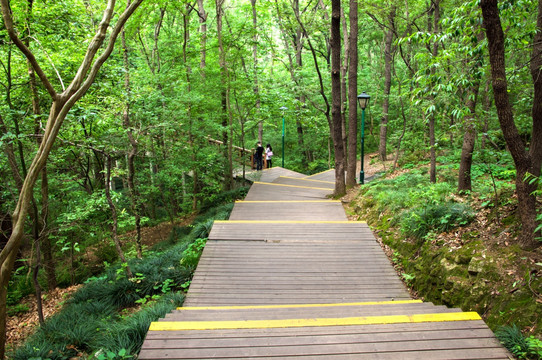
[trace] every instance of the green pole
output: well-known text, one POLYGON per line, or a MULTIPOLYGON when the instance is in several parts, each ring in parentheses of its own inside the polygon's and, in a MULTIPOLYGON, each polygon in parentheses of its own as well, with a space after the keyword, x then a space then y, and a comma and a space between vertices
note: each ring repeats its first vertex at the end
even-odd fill
POLYGON ((365 110, 363 107, 362 112, 361 133, 361 167, 359 177, 360 184, 364 184, 364 132, 365 114, 365 110))
POLYGON ((285 149, 284 151, 285 145, 285 121, 284 114, 283 112, 282 123, 282 166, 284 169, 284 157, 285 149))

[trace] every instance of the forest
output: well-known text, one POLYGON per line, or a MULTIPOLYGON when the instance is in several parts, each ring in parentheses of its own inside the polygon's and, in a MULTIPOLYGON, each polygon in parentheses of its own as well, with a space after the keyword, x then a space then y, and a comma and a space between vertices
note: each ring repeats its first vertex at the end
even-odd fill
MULTIPOLYGON (((542 0, 451 0, 377 0, 372 2, 329 0, 193 0, 189 1, 143 0, 0 0, 3 21, 0 30, 0 221, 0 359, 6 355, 6 317, 26 311, 17 304, 30 293, 36 296, 40 313, 42 292, 77 285, 108 270, 114 278, 136 279, 142 275, 135 267, 154 251, 142 241, 143 230, 165 223, 178 224, 241 195, 257 140, 273 146, 274 165, 309 174, 336 168, 335 197, 340 197, 357 184, 362 131, 365 151, 389 173, 423 167, 430 185, 451 180, 458 198, 488 200, 485 204, 497 210, 503 200, 514 207, 516 224, 512 245, 524 251, 539 251, 542 237, 541 188, 542 143, 542 0), (367 109, 359 109, 357 96, 364 91, 371 97, 367 109)), ((180 287, 190 278, 181 273, 160 279, 158 292, 180 287)), ((197 226, 184 226, 185 236, 197 226)), ((185 244, 182 253, 198 246, 185 244)))

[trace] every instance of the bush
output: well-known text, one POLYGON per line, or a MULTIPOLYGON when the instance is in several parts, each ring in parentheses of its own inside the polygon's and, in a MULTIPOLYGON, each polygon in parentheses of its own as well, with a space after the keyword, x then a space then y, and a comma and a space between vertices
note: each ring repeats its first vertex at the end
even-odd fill
POLYGON ((181 265, 189 269, 195 269, 198 263, 206 243, 207 238, 198 238, 183 252, 183 256, 180 262, 181 265))
POLYGON ((456 227, 466 225, 474 219, 474 211, 467 205, 458 203, 449 202, 440 204, 432 204, 414 208, 405 212, 401 224, 401 230, 408 236, 412 236, 418 239, 422 239, 431 232, 446 232, 456 227))
POLYGON ((227 203, 231 203, 239 199, 243 199, 246 195, 248 193, 249 187, 241 187, 236 189, 225 192, 222 192, 215 195, 210 196, 208 199, 203 202, 201 209, 202 212, 206 212, 211 209, 219 205, 227 203))
POLYGON ((515 324, 511 326, 504 326, 498 329, 495 333, 496 336, 503 345, 511 352, 520 359, 532 359, 537 360, 542 359, 542 341, 532 336, 526 337, 522 334, 519 328, 515 324))

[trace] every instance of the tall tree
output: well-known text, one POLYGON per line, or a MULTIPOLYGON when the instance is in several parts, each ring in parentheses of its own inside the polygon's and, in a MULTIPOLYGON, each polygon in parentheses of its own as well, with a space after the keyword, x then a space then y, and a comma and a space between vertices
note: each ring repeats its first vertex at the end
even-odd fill
POLYGON ((224 47, 223 32, 224 6, 225 0, 215 0, 217 29, 218 50, 219 50, 220 83, 221 113, 220 117, 222 129, 224 162, 224 190, 230 190, 233 185, 233 170, 231 167, 231 153, 229 150, 229 142, 232 140, 229 136, 228 93, 228 71, 226 61, 226 52, 224 47))
POLYGON ((341 196, 346 193, 344 159, 344 151, 342 131, 341 99, 341 38, 340 23, 341 5, 340 0, 332 0, 331 33, 331 72, 332 94, 332 121, 333 125, 330 129, 332 136, 334 146, 335 160, 335 185, 334 196, 341 196))
POLYGON ((117 22, 112 29, 105 47, 100 55, 96 58, 98 52, 104 43, 114 11, 115 0, 109 0, 96 34, 88 46, 85 56, 70 85, 63 91, 58 93, 55 89, 33 53, 24 43, 19 36, 14 26, 13 15, 8 0, 0 0, 1 9, 5 27, 11 40, 31 63, 34 70, 51 98, 52 102, 47 123, 40 146, 29 168, 18 197, 17 204, 12 214, 13 231, 7 244, 0 253, 0 358, 4 359, 6 330, 5 326, 7 286, 24 232, 24 225, 33 191, 34 186, 40 173, 44 167, 60 128, 69 111, 86 92, 94 81, 101 67, 111 54, 116 40, 123 26, 143 0, 136 0, 119 16, 117 22))
POLYGON ((357 159, 357 81, 358 59, 358 48, 357 44, 358 38, 358 4, 357 0, 350 0, 349 21, 350 19, 349 50, 348 55, 349 59, 348 72, 348 104, 349 108, 348 115, 348 151, 347 155, 348 159, 347 163, 346 186, 350 187, 354 186, 356 181, 357 159))
POLYGON ((532 110, 532 127, 531 142, 528 150, 515 123, 509 95, 505 61, 505 40, 497 0, 482 0, 480 4, 482 9, 483 25, 485 29, 489 47, 489 56, 491 68, 492 85, 497 113, 501 129, 508 148, 512 156, 516 170, 516 191, 518 198, 518 210, 522 224, 521 235, 519 239, 519 245, 525 249, 533 249, 539 247, 542 243, 536 239, 542 236, 540 230, 536 231, 537 226, 536 215, 536 197, 534 192, 537 188, 537 183, 528 180, 528 176, 539 177, 542 164, 542 0, 538 0, 537 19, 537 30, 533 37, 530 68, 534 91, 532 110))
MULTIPOLYGON (((134 217, 134 221, 136 229, 136 249, 138 258, 142 258, 141 222, 141 211, 139 193, 135 183, 135 158, 138 152, 138 142, 134 134, 134 129, 132 124, 130 111, 131 101, 130 67, 129 64, 129 54, 126 39, 126 33, 124 28, 121 33, 121 40, 123 56, 124 70, 124 85, 126 96, 125 105, 123 113, 123 121, 122 123, 127 135, 130 145, 130 149, 128 152, 127 161, 128 173, 127 180, 130 197, 131 207, 134 217)), ((130 0, 128 0, 127 5, 128 7, 130 4, 130 0)))
MULTIPOLYGON (((256 116, 259 116, 259 112, 261 104, 260 95, 259 85, 258 80, 258 28, 257 15, 256 0, 251 0, 253 27, 254 34, 253 37, 253 45, 252 49, 253 53, 253 79, 254 83, 253 88, 254 94, 256 98, 256 116)), ((263 143, 263 121, 260 119, 258 122, 258 140, 263 143)))
MULTIPOLYGON (((430 180, 432 183, 436 183, 436 138, 435 134, 436 130, 436 108, 434 105, 436 98, 432 89, 432 92, 429 97, 430 105, 429 109, 434 109, 428 113, 430 156, 430 180)), ((431 4, 429 10, 428 25, 428 32, 433 33, 436 38, 439 31, 440 11, 440 0, 431 0, 431 4)), ((431 47, 430 51, 433 58, 434 58, 438 55, 439 43, 435 38, 430 46, 431 47)), ((431 66, 431 82, 433 83, 431 87, 433 89, 436 84, 434 79, 436 71, 435 66, 431 66)))
POLYGON ((392 68, 392 64, 394 56, 394 49, 393 44, 395 32, 395 26, 396 6, 393 2, 389 11, 387 22, 385 29, 385 40, 384 59, 385 63, 384 84, 384 93, 382 113, 382 118, 380 126, 379 154, 379 158, 383 161, 387 161, 387 139, 389 116, 390 95, 391 89, 392 68))

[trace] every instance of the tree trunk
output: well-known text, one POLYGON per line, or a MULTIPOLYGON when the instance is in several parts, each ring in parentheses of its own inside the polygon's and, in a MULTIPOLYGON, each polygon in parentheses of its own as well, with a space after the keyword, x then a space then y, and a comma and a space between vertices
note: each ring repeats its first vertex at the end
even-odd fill
POLYGON ((340 0, 332 0, 331 33, 331 37, 330 41, 331 47, 331 63, 332 67, 331 71, 332 93, 332 120, 333 126, 330 130, 332 134, 335 156, 335 187, 334 196, 342 196, 346 193, 344 163, 344 152, 342 132, 341 99, 341 72, 340 68, 341 62, 341 43, 340 20, 340 13, 341 5, 340 0))
POLYGON ((356 182, 357 160, 357 126, 358 122, 357 117, 357 79, 358 57, 358 50, 357 46, 358 36, 358 4, 357 0, 351 0, 349 17, 350 23, 349 48, 348 57, 349 55, 348 76, 348 101, 349 105, 348 120, 349 127, 348 136, 348 157, 346 179, 346 186, 350 187, 354 186, 356 182))
POLYGON ((344 168, 346 172, 348 164, 348 159, 346 155, 348 147, 347 138, 347 124, 346 120, 347 104, 347 73, 349 57, 350 45, 348 39, 348 30, 344 10, 341 6, 340 15, 341 13, 341 21, 343 28, 342 30, 344 46, 344 56, 342 56, 341 69, 341 130, 343 146, 343 150, 345 154, 343 158, 344 168))
POLYGON ((401 107, 401 113, 403 120, 403 127, 402 132, 398 140, 396 151, 393 163, 392 171, 396 171, 395 170, 397 166, 400 153, 401 144, 403 139, 406 132, 407 118, 405 112, 402 94, 401 87, 401 82, 399 79, 398 84, 398 95, 401 107))
MULTIPOLYGON (((45 165, 41 173, 41 210, 37 215, 34 221, 39 224, 38 235, 40 244, 37 245, 37 249, 42 250, 38 252, 43 254, 43 259, 47 280, 49 290, 53 290, 57 287, 56 272, 55 265, 52 253, 52 247, 48 231, 48 218, 49 202, 48 179, 47 167, 45 165)), ((34 115, 41 115, 40 99, 34 70, 30 61, 27 60, 27 64, 29 77, 29 83, 32 96, 32 107, 34 115)), ((27 12, 28 16, 27 23, 27 27, 28 37, 25 44, 28 48, 30 39, 30 28, 32 13, 33 0, 29 0, 27 12)), ((41 144, 41 129, 39 120, 39 116, 36 116, 34 133, 35 133, 38 148, 41 144)), ((38 307, 41 307, 41 299, 39 299, 38 307)))
MULTIPOLYGON (((436 138, 435 133, 436 111, 432 111, 429 115, 429 129, 430 151, 430 183, 436 183, 436 138)), ((430 32, 431 28, 434 35, 438 34, 440 17, 440 0, 433 0, 430 11, 433 15, 433 18, 429 17, 429 22, 428 26, 430 32)), ((438 56, 438 41, 435 40, 431 47, 431 52, 433 57, 438 56)), ((435 96, 430 96, 429 101, 434 104, 435 100, 435 96)), ((431 76, 434 77, 436 69, 431 68, 431 76)))
MULTIPOLYGON (((301 74, 301 70, 303 67, 302 55, 303 45, 302 41, 303 33, 300 25, 298 24, 294 32, 288 33, 283 24, 283 20, 277 0, 275 0, 279 25, 282 35, 282 39, 288 56, 289 64, 288 68, 292 82, 299 88, 302 80, 301 74), (295 59, 295 63, 291 54, 291 49, 290 40, 293 36, 295 59)), ((303 111, 306 101, 305 95, 301 93, 295 96, 298 101, 296 108, 296 119, 297 139, 298 147, 303 155, 301 160, 303 168, 306 168, 311 159, 311 153, 310 149, 306 148, 304 144, 304 134, 303 125, 301 120, 303 116, 303 111)), ((292 0, 292 7, 295 17, 300 19, 299 0, 292 0)))
MULTIPOLYGON (((533 39, 533 54, 531 58, 531 72, 533 80, 534 92, 532 115, 533 127, 530 150, 526 151, 526 147, 515 124, 512 109, 509 98, 506 76, 504 36, 500 20, 497 0, 481 0, 483 23, 488 41, 491 70, 492 84, 499 122, 508 148, 513 158, 516 169, 516 190, 518 197, 518 209, 522 225, 521 234, 519 238, 519 245, 524 249, 533 249, 539 247, 542 243, 535 238, 542 236, 541 231, 535 232, 537 226, 536 217, 536 197, 533 193, 537 188, 537 183, 530 183, 524 178, 528 174, 539 176, 542 163, 542 56, 542 34, 538 30, 533 39)), ((539 0, 538 9, 537 27, 542 29, 542 1, 539 0)))
POLYGON ((111 232, 112 230, 112 238, 118 255, 122 263, 126 265, 126 272, 128 279, 133 277, 130 267, 128 265, 122 249, 120 241, 118 237, 118 221, 117 210, 111 196, 111 176, 112 160, 111 156, 107 156, 106 168, 105 187, 105 195, 111 211, 112 223, 111 232))
MULTIPOLYGON (((251 0, 252 11, 253 29, 254 33, 253 38, 253 68, 254 66, 253 72, 254 82, 253 89, 256 100, 255 109, 256 107, 256 115, 258 118, 261 103, 260 99, 258 77, 258 32, 257 21, 256 0, 251 0)), ((258 124, 258 140, 263 143, 263 121, 259 119, 258 124)))
POLYGON ((388 18, 388 28, 385 37, 385 50, 384 59, 385 61, 384 88, 383 111, 380 129, 379 154, 380 160, 385 161, 387 160, 387 129, 389 118, 389 103, 391 88, 391 77, 393 57, 393 50, 392 50, 394 35, 396 9, 396 5, 392 5, 390 11, 388 18))
POLYGON ((219 52, 219 60, 221 84, 220 94, 221 100, 221 112, 220 116, 222 129, 223 150, 224 178, 224 191, 231 190, 233 185, 233 176, 232 169, 230 165, 230 153, 228 143, 233 139, 229 139, 228 123, 229 123, 228 117, 227 96, 227 79, 226 56, 223 41, 223 35, 222 35, 224 11, 223 6, 225 0, 215 0, 216 9, 217 33, 219 52))
POLYGON ((207 19, 207 15, 204 8, 203 0, 197 0, 198 8, 198 13, 200 21, 200 26, 201 40, 200 63, 201 76, 205 79, 206 57, 206 47, 207 27, 206 23, 207 19))
MULTIPOLYGON (((141 221, 139 201, 139 194, 134 182, 135 172, 135 157, 138 151, 138 143, 134 136, 130 116, 131 95, 130 76, 130 71, 128 53, 128 49, 126 44, 125 31, 123 30, 121 34, 121 41, 123 53, 124 71, 125 77, 124 86, 126 94, 126 101, 123 116, 123 126, 125 130, 131 147, 127 157, 127 163, 128 171, 127 180, 130 198, 131 208, 135 219, 137 257, 141 259, 143 254, 141 235, 141 221)), ((129 0, 127 6, 129 6, 129 0)))
POLYGON ((458 179, 458 191, 472 191, 471 171, 474 147, 476 138, 475 115, 475 111, 479 87, 479 82, 477 81, 470 89, 468 95, 467 106, 469 110, 469 114, 465 119, 465 132, 463 140, 462 150, 459 170, 458 179))

